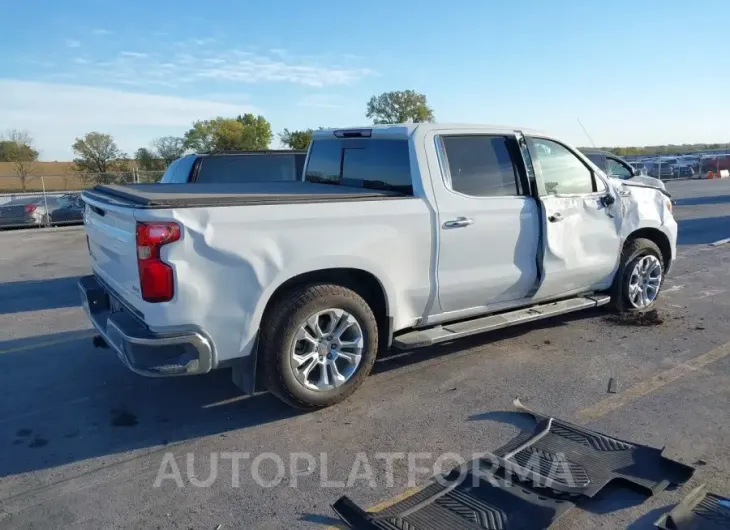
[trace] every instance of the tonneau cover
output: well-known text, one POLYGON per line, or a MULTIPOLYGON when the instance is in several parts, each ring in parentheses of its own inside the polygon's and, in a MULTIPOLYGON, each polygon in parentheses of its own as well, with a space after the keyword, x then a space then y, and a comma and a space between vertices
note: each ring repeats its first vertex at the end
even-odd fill
POLYGON ((90 190, 84 191, 84 195, 97 200, 128 203, 138 208, 176 208, 237 205, 255 205, 318 202, 336 202, 360 200, 379 200, 391 198, 407 198, 411 197, 396 192, 296 181, 273 182, 222 183, 144 184, 118 185, 97 185, 90 190))

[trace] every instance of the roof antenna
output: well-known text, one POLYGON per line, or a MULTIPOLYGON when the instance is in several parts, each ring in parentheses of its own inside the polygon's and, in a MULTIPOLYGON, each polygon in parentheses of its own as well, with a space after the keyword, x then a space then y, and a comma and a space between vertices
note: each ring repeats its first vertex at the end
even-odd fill
POLYGON ((580 126, 585 134, 586 135, 593 146, 595 149, 596 147, 596 146, 592 139, 585 128, 581 122, 579 118, 577 118, 577 120, 580 126))

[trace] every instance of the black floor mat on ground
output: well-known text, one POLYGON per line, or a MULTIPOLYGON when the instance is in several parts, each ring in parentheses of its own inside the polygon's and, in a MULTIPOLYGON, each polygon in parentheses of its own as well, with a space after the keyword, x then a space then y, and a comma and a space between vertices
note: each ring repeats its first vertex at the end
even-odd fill
POLYGON ((681 485, 691 478, 695 468, 662 456, 662 450, 621 440, 530 411, 516 401, 515 405, 523 411, 532 415, 537 421, 534 431, 524 432, 494 453, 509 464, 504 466, 519 473, 530 470, 529 477, 533 482, 559 491, 579 493, 592 498, 609 482, 619 479, 637 486, 651 495, 662 491, 671 485, 681 485))
POLYGON ((344 495, 332 507, 349 527, 358 530, 544 530, 581 501, 594 496, 612 480, 622 480, 653 494, 673 485, 683 484, 693 475, 694 468, 663 457, 661 450, 620 440, 529 411, 518 400, 514 403, 521 411, 531 414, 537 421, 535 430, 524 432, 498 450, 451 472, 419 492, 378 513, 365 512, 344 495))
POLYGON ((712 493, 708 493, 704 485, 695 489, 670 512, 662 516, 654 525, 665 530, 725 530, 730 529, 730 499, 712 493))
POLYGON ((515 483, 509 485, 501 481, 481 479, 474 483, 472 474, 468 472, 458 485, 449 486, 446 481, 459 479, 459 471, 440 482, 435 482, 413 495, 378 513, 368 513, 357 506, 346 496, 341 497, 332 507, 351 529, 362 530, 521 530, 544 530, 575 505, 567 496, 560 498, 548 497, 530 487, 515 483))

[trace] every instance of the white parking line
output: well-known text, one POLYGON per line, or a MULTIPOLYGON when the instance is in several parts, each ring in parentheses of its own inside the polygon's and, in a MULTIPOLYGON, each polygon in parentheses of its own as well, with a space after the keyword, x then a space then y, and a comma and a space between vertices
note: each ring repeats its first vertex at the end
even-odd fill
POLYGON ((718 246, 728 243, 730 243, 730 238, 725 238, 711 243, 711 246, 715 247, 718 246))

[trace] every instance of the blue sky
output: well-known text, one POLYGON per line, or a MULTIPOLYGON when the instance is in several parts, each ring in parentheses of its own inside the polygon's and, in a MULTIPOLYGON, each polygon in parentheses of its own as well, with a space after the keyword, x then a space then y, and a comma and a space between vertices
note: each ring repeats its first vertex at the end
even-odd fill
POLYGON ((265 115, 274 129, 367 124, 365 106, 369 96, 388 90, 413 89, 426 94, 438 121, 507 124, 548 130, 580 146, 588 143, 576 120, 580 118, 598 145, 618 145, 730 141, 730 63, 724 22, 730 19, 730 3, 726 0, 696 0, 692 2, 531 0, 516 2, 490 0, 428 1, 411 0, 234 2, 75 0, 53 1, 16 3, 0 20, 0 128, 29 129, 44 160, 70 160, 73 139, 93 129, 114 135, 121 148, 130 153, 161 135, 181 135, 194 120, 253 111, 265 115))

